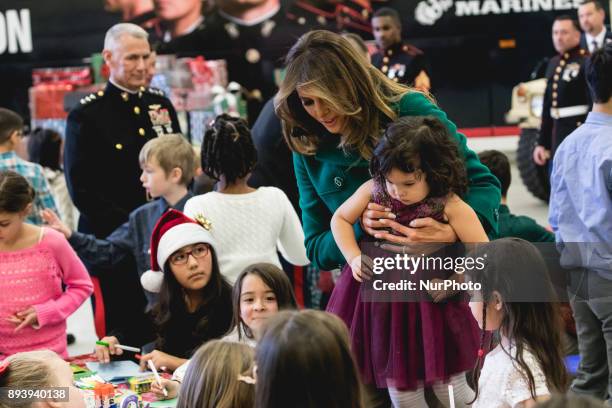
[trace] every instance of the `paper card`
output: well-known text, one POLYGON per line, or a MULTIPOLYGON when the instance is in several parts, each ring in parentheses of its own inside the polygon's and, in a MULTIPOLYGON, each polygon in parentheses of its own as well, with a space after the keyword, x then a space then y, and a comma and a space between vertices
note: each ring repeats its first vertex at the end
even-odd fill
POLYGON ((88 362, 86 364, 87 368, 92 371, 96 371, 98 375, 106 381, 112 382, 124 380, 131 377, 144 375, 139 366, 135 362, 128 360, 123 360, 121 361, 112 361, 108 363, 88 362))

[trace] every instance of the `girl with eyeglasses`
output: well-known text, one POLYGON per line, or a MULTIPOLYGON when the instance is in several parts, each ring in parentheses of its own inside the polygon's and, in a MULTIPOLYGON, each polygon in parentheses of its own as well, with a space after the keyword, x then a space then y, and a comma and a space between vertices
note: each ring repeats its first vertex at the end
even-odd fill
MULTIPOLYGON (((220 273, 216 252, 217 245, 211 233, 213 228, 209 221, 202 217, 197 217, 198 221, 189 218, 179 211, 171 209, 163 215, 154 228, 151 239, 151 263, 153 271, 161 271, 163 275, 158 303, 153 307, 152 316, 156 332, 151 337, 155 339, 153 351, 143 355, 140 359, 141 367, 146 367, 148 360, 152 360, 157 368, 172 371, 187 361, 199 346, 209 340, 221 337, 230 329, 232 318, 231 286, 220 273)), ((104 337, 102 341, 108 343, 110 347, 96 346, 96 354, 101 362, 109 361, 111 355, 122 355, 123 351, 115 346, 120 343, 120 335, 104 337)))

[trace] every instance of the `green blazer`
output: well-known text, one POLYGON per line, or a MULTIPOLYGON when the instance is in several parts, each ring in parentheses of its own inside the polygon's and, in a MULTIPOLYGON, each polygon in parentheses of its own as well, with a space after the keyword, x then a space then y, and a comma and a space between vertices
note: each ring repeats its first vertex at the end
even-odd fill
MULTIPOLYGON (((327 270, 337 268, 346 262, 334 240, 330 227, 331 218, 336 209, 356 191, 358 187, 371 178, 368 171, 369 163, 357 154, 345 154, 337 145, 339 141, 330 136, 329 140, 322 140, 317 152, 314 156, 309 156, 293 153, 294 166, 299 193, 307 254, 310 261, 320 269, 327 270)), ((464 154, 469 182, 469 191, 464 199, 476 212, 490 237, 495 237, 497 233, 498 211, 501 195, 499 182, 479 160, 476 154, 467 148, 465 136, 457 132, 457 128, 438 107, 421 94, 413 92, 403 96, 399 104, 399 116, 435 116, 448 126, 451 133, 458 141, 460 152, 464 154)), ((363 233, 358 222, 354 227, 357 239, 361 238, 363 233)))

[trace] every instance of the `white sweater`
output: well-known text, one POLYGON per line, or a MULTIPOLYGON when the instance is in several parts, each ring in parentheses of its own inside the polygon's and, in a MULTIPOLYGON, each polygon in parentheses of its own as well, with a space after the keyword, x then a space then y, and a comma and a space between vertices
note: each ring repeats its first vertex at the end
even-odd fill
POLYGON ((200 213, 212 222, 211 233, 217 242, 217 256, 221 272, 232 284, 245 267, 260 262, 267 262, 281 267, 277 252, 277 248, 286 260, 295 265, 305 265, 309 263, 304 244, 304 233, 298 217, 289 200, 283 191, 275 187, 260 187, 254 192, 243 194, 227 194, 212 192, 191 198, 185 204, 184 213, 191 218, 200 213))

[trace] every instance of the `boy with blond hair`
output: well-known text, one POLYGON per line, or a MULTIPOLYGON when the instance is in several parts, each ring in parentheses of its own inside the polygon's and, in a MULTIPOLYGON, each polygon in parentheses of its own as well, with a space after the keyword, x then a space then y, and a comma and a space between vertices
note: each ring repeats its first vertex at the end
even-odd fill
MULTIPOLYGON (((104 239, 98 239, 93 235, 70 230, 52 211, 45 210, 42 215, 51 227, 64 234, 78 255, 89 264, 96 267, 111 268, 120 262, 124 257, 132 255, 136 260, 138 276, 151 268, 149 247, 151 234, 156 223, 160 216, 171 208, 182 211, 187 200, 194 195, 187 189, 193 178, 196 166, 195 153, 189 142, 181 134, 169 134, 151 140, 144 145, 139 154, 139 159, 142 170, 141 181, 148 194, 155 199, 139 207, 130 213, 128 221, 122 225, 104 239)), ((145 291, 148 304, 146 309, 150 309, 157 299, 157 294, 145 291)))

